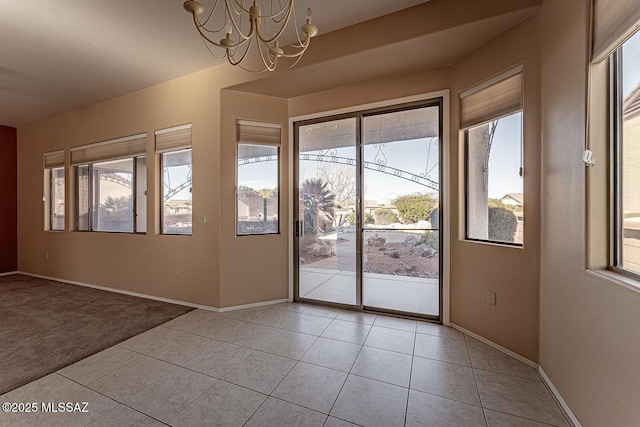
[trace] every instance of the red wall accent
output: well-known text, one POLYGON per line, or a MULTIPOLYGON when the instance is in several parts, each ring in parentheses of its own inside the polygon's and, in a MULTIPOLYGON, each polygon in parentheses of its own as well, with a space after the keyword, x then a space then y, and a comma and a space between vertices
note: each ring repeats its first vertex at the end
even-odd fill
POLYGON ((15 128, 0 125, 0 200, 3 200, 0 204, 0 273, 13 271, 17 271, 17 132, 15 128))

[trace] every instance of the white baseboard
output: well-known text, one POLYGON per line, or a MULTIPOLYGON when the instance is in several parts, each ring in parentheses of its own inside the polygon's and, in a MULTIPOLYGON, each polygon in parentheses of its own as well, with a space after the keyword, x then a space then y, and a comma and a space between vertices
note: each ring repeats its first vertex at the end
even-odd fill
POLYGON ((225 312, 237 310, 264 306, 277 304, 285 302, 290 302, 286 297, 285 299, 281 299, 254 303, 235 306, 225 307, 219 309, 220 312, 225 312))
POLYGON ((491 341, 479 335, 469 331, 462 327, 451 322, 450 326, 472 337, 477 340, 482 342, 530 366, 537 370, 540 366, 536 363, 514 352, 491 341))
POLYGON ((234 306, 220 308, 171 299, 139 293, 91 284, 52 277, 19 271, 18 272, 4 273, 0 275, 20 274, 43 279, 51 280, 74 285, 92 288, 112 292, 138 297, 170 303, 217 312, 225 312, 243 309, 276 304, 284 302, 288 302, 288 299, 283 299, 253 303, 249 304, 234 306))
POLYGON ((18 274, 18 271, 12 271, 10 272, 0 273, 0 277, 5 276, 13 275, 14 274, 18 274))
POLYGON ((539 364, 528 359, 512 351, 493 342, 458 325, 451 323, 450 326, 457 330, 482 342, 532 367, 538 371, 541 377, 541 378, 560 406, 565 416, 573 425, 573 427, 582 427, 577 418, 559 392, 539 364))
POLYGON ((566 416, 570 421, 574 427, 583 427, 579 421, 568 405, 545 372, 543 368, 539 365, 538 371, 543 380, 563 410, 566 416))

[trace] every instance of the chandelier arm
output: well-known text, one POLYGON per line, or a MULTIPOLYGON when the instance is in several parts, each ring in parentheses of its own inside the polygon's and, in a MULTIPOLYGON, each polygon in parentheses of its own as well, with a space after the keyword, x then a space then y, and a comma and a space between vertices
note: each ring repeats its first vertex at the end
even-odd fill
POLYGON ((300 46, 303 46, 303 44, 301 40, 299 30, 298 32, 298 27, 297 20, 295 14, 293 16, 293 24, 295 29, 296 37, 300 46))
MULTIPOLYGON (((233 0, 233 4, 234 2, 238 7, 240 11, 236 10, 234 6, 233 10, 237 15, 239 15, 243 12, 249 13, 250 11, 244 7, 244 0, 243 0, 241 4, 239 0, 233 0)), ((225 2, 227 5, 228 7, 229 0, 225 0, 225 2)))
POLYGON ((264 51, 258 47, 263 64, 267 71, 272 71, 276 68, 278 60, 278 55, 274 53, 268 45, 264 44, 266 49, 264 51), (267 52, 267 58, 265 58, 265 52, 267 52), (267 62, 268 59, 268 64, 267 62))
POLYGON ((270 38, 264 38, 260 31, 259 27, 257 30, 257 35, 259 39, 265 43, 271 43, 277 39, 282 35, 288 24, 293 10, 293 0, 288 0, 288 8, 286 16, 283 20, 283 24, 274 36, 270 38))
MULTIPOLYGON (((204 26, 202 27, 206 26, 210 19, 211 19, 217 8, 219 0, 215 0, 215 2, 211 11, 207 17, 202 25, 204 26)), ((206 28, 205 29, 206 31, 206 28)))
POLYGON ((228 50, 237 48, 243 45, 248 41, 252 39, 253 31, 249 34, 248 38, 241 34, 244 38, 236 43, 227 45, 223 45, 220 43, 215 41, 210 38, 202 31, 203 25, 199 21, 196 14, 193 14, 194 22, 197 30, 202 38, 208 42, 220 48, 228 50))
POLYGON ((292 58, 301 57, 310 45, 310 39, 311 37, 307 34, 305 42, 305 44, 299 47, 302 49, 297 52, 293 53, 286 53, 279 55, 283 57, 292 58))
POLYGON ((302 55, 299 55, 295 60, 292 65, 291 65, 286 69, 291 69, 296 65, 297 65, 300 60, 302 59, 302 55))
MULTIPOLYGON (((252 38, 256 30, 256 26, 254 20, 250 19, 250 23, 251 25, 249 33, 245 35, 237 24, 233 16, 232 11, 237 14, 235 9, 229 7, 229 1, 225 0, 225 8, 227 12, 227 15, 231 21, 232 25, 241 38, 245 40, 252 38)), ((240 6, 242 10, 247 12, 244 7, 240 6)), ((238 45, 241 43, 245 43, 240 41, 234 45, 238 45)))
POLYGON ((196 14, 194 12, 193 17, 195 25, 195 26, 198 32, 202 38, 203 39, 212 44, 218 47, 223 48, 223 46, 219 43, 211 39, 203 32, 202 27, 204 27, 200 23, 196 14))
POLYGON ((253 43, 253 39, 248 39, 249 43, 248 45, 241 56, 240 59, 236 60, 235 57, 236 53, 230 53, 232 48, 227 49, 226 54, 226 56, 229 62, 233 65, 239 65, 246 57, 248 53, 251 49, 251 47, 253 43))
POLYGON ((226 51, 222 56, 218 56, 212 49, 211 46, 205 39, 201 37, 202 42, 205 47, 209 52, 209 53, 217 59, 220 60, 224 60, 226 56, 226 51))
MULTIPOLYGON (((269 15, 260 15, 261 18, 269 19, 273 19, 285 13, 285 11, 288 8, 282 7, 277 13, 273 13, 269 15)), ((250 13, 250 9, 246 9, 238 0, 233 0, 233 4, 234 2, 239 8, 242 12, 250 13)), ((233 7, 234 12, 239 15, 240 13, 234 8, 233 7)), ((288 0, 287 1, 288 3, 292 3, 292 1, 288 0)), ((229 0, 226 1, 227 4, 229 0)))

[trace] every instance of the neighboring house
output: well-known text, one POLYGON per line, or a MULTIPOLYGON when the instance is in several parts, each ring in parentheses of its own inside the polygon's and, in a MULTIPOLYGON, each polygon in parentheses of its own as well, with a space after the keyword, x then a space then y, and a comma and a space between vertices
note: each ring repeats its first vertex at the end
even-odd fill
POLYGON ((502 203, 506 205, 510 205, 522 207, 523 205, 523 193, 509 193, 499 199, 502 203))
POLYGON ((191 214, 192 210, 192 200, 184 200, 174 199, 172 200, 165 201, 165 215, 190 214, 191 214))
MULTIPOLYGON (((239 190, 238 195, 238 219, 245 221, 255 221, 262 220, 264 215, 264 199, 261 195, 254 191, 239 190)), ((278 203, 278 193, 274 192, 272 196, 267 201, 267 215, 268 219, 277 219, 278 203)))

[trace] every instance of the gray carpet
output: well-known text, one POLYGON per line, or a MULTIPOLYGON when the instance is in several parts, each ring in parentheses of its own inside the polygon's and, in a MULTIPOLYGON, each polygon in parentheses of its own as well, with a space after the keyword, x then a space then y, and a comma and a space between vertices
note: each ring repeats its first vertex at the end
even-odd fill
POLYGON ((4 393, 48 374, 192 310, 188 307, 26 276, 16 274, 0 277, 0 394, 4 393))

